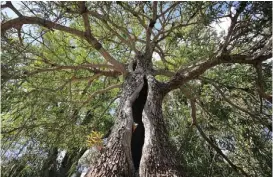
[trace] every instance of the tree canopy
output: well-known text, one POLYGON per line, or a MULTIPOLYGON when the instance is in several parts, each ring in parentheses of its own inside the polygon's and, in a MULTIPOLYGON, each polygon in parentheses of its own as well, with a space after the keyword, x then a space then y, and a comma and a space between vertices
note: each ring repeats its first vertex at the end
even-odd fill
POLYGON ((158 81, 165 84, 167 93, 162 104, 164 119, 167 123, 168 135, 188 176, 253 176, 258 177, 271 176, 271 150, 272 128, 271 120, 272 108, 271 86, 272 75, 271 63, 272 53, 272 2, 119 2, 34 2, 7 2, 1 2, 1 103, 1 137, 2 149, 1 153, 2 167, 1 173, 4 177, 27 176, 71 176, 77 171, 78 161, 82 154, 95 143, 89 139, 95 136, 99 139, 108 133, 114 123, 120 99, 121 88, 137 55, 152 55, 152 73, 158 81))

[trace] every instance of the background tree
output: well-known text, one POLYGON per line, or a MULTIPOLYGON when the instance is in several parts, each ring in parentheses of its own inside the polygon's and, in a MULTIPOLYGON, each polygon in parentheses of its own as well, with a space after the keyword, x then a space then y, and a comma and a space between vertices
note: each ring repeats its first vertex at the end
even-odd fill
POLYGON ((2 119, 2 176, 69 176, 76 175, 77 161, 88 147, 86 141, 89 134, 94 131, 106 134, 111 127, 111 133, 99 159, 90 169, 86 176, 250 176, 271 176, 271 159, 270 140, 272 135, 271 116, 271 69, 270 65, 272 38, 272 2, 22 2, 14 4, 8 1, 1 3, 2 12, 1 35, 2 51, 1 55, 2 119), (136 122, 138 127, 132 128, 136 122))

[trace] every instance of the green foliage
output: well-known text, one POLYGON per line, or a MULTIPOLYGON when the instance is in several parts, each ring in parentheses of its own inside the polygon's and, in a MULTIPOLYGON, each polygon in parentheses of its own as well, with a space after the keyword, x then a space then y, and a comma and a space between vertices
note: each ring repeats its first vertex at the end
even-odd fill
MULTIPOLYGON (((253 176, 271 176, 271 159, 272 154, 271 147, 271 118, 270 114, 272 106, 265 102, 260 103, 255 92, 255 77, 253 77, 255 70, 247 66, 235 65, 229 66, 220 66, 205 74, 208 79, 192 85, 195 90, 197 100, 197 123, 203 130, 213 143, 217 145, 234 164, 240 167, 249 174, 253 176), (227 102, 219 92, 211 83, 219 85, 224 91, 225 96, 233 103, 249 111, 251 115, 246 112, 237 109, 232 105, 227 102), (248 75, 244 75, 245 71, 248 71, 248 75), (260 110, 261 106, 262 103, 262 110, 260 110)), ((181 161, 189 176, 239 176, 228 164, 205 140, 195 126, 190 126, 192 121, 189 102, 181 90, 171 92, 165 100, 163 108, 171 139, 178 149, 178 156, 180 156, 181 161)), ((268 79, 272 79, 268 74, 268 79)))
MULTIPOLYGON (((1 141, 2 145, 1 158, 1 174, 5 177, 70 176, 77 170, 77 162, 86 149, 86 141, 89 137, 89 146, 102 143, 101 139, 113 125, 119 99, 120 87, 107 88, 123 83, 123 76, 112 67, 105 59, 102 51, 98 51, 87 41, 77 36, 47 26, 25 25, 20 29, 20 25, 7 31, 1 38, 1 141), (59 156, 65 151, 63 159, 59 156)), ((230 161, 251 176, 260 177, 271 177, 271 150, 272 128, 271 121, 272 105, 258 94, 257 85, 260 79, 264 93, 270 93, 272 89, 272 71, 270 63, 262 63, 262 78, 258 78, 256 68, 250 65, 230 64, 222 64, 210 69, 200 76, 196 77, 180 88, 167 95, 162 106, 171 141, 178 150, 177 154, 188 176, 201 177, 240 176, 206 140, 192 123, 190 99, 196 99, 197 109, 197 122, 211 142, 221 149, 230 161)), ((169 75, 186 66, 190 68, 198 62, 213 59, 228 35, 228 29, 220 31, 215 28, 226 20, 228 24, 241 5, 245 5, 245 9, 240 14, 229 43, 223 52, 231 54, 252 55, 259 53, 272 35, 272 2, 158 2, 157 15, 174 6, 158 19, 152 32, 154 36, 161 34, 153 52, 159 54, 160 58, 153 57, 153 69, 169 72, 168 74, 160 73, 155 76, 158 81, 165 82, 170 80, 169 75)), ((128 46, 132 45, 141 52, 145 51, 147 28, 153 13, 152 2, 96 2, 88 1, 85 5, 90 12, 88 19, 91 25, 91 32, 113 58, 127 66, 135 57, 135 52, 128 46)), ((23 15, 37 17, 85 32, 85 25, 77 2, 31 2, 20 2, 16 7, 23 15)), ((2 13, 1 19, 3 23, 15 17, 8 13, 2 13)))

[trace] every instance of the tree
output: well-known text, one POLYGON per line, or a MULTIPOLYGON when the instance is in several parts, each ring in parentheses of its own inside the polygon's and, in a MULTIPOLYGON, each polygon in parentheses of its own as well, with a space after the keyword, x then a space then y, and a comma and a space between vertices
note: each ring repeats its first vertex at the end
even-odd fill
MULTIPOLYGON (((86 177, 101 176, 185 176, 195 173, 188 171, 189 165, 177 147, 184 149, 185 145, 173 143, 172 131, 169 127, 180 117, 164 115, 163 109, 172 114, 179 113, 179 109, 172 105, 168 105, 168 101, 183 105, 182 114, 191 116, 192 122, 186 126, 190 126, 189 134, 197 136, 191 128, 196 127, 195 132, 207 142, 209 155, 218 154, 216 161, 228 164, 236 175, 250 176, 258 173, 230 160, 235 148, 240 149, 240 133, 249 140, 251 130, 271 132, 270 108, 271 96, 269 92, 271 86, 266 79, 270 79, 269 70, 265 62, 272 57, 271 49, 272 41, 272 15, 271 2, 90 2, 22 2, 21 6, 16 7, 8 1, 0 6, 11 9, 18 17, 10 18, 9 14, 3 14, 1 27, 3 55, 2 53, 1 76, 3 94, 2 113, 4 149, 14 152, 10 147, 23 147, 19 153, 30 152, 28 148, 37 149, 43 158, 44 167, 39 170, 49 169, 55 174, 67 175, 73 164, 84 151, 83 147, 84 137, 91 129, 105 132, 114 124, 100 158, 87 173, 86 177), (203 129, 210 130, 219 128, 211 117, 217 116, 222 121, 230 120, 229 125, 242 121, 253 121, 253 126, 244 126, 240 123, 241 128, 235 127, 226 141, 221 135, 207 136, 203 129), (69 164, 59 168, 56 160, 60 149, 67 150, 63 163, 69 164), (220 33, 214 29, 225 19, 230 27, 220 33), (226 154, 220 149, 222 142, 227 142, 231 147, 226 147, 230 154, 226 154), (111 112, 107 111, 110 106, 115 113, 115 119, 113 124, 111 112), (202 117, 208 117, 208 124, 202 117), (118 89, 121 89, 116 102, 118 89), (132 128, 136 122, 137 128, 132 128)), ((23 169, 34 168, 34 165, 25 165, 23 169)), ((252 142, 267 139, 256 137, 252 142)), ((17 175, 22 174, 23 170, 19 166, 17 175)), ((268 151, 268 138, 266 143, 262 143, 268 151)), ((188 139, 182 140, 186 144, 188 139)))

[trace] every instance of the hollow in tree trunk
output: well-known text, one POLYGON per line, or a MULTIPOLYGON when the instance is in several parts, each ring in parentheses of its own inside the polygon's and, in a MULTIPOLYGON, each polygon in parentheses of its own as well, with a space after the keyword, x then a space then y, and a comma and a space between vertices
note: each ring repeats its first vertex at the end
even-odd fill
POLYGON ((171 147, 168 139, 168 135, 164 121, 162 111, 162 101, 164 97, 164 85, 157 82, 150 72, 142 67, 138 67, 137 69, 127 75, 123 86, 123 90, 118 111, 115 125, 109 137, 108 143, 98 161, 89 171, 86 176, 89 177, 133 177, 137 176, 144 177, 161 177, 176 176, 183 177, 183 171, 181 167, 178 163, 174 155, 175 150, 171 147), (134 123, 137 127, 133 128, 134 123))

